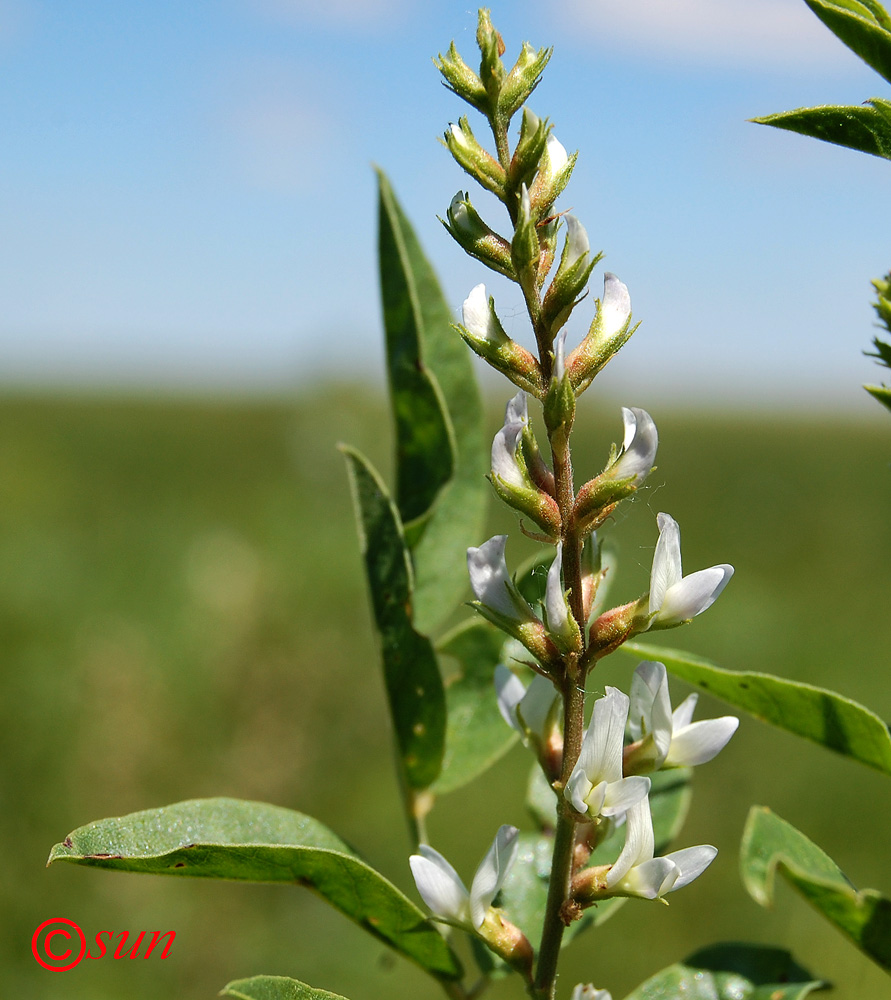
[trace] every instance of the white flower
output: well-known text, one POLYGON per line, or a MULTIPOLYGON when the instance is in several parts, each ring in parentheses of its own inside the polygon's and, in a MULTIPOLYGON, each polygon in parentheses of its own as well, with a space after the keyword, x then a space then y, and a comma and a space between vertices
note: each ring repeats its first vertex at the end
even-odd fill
POLYGON ((693 766, 710 761, 726 745, 737 729, 740 720, 730 716, 696 722, 691 722, 698 696, 692 693, 672 714, 665 666, 660 662, 645 661, 638 666, 633 676, 630 691, 629 730, 634 741, 641 744, 632 757, 637 773, 668 767, 693 766))
POLYGON ((540 674, 535 673, 528 687, 502 662, 496 666, 494 679, 499 710, 507 723, 521 735, 525 744, 532 740, 542 744, 548 739, 553 723, 554 709, 558 699, 558 693, 553 683, 540 674))
POLYGON ((556 554, 547 575, 544 603, 545 619, 549 632, 558 644, 567 650, 581 648, 581 634, 567 601, 562 579, 562 541, 556 545, 556 554))
POLYGON ((655 423, 645 410, 635 407, 622 407, 622 414, 624 425, 624 441, 618 458, 607 470, 609 477, 617 480, 634 478, 636 487, 643 483, 653 467, 658 445, 658 435, 655 423))
POLYGON ((674 852, 664 857, 654 858, 654 834, 648 800, 644 798, 629 808, 626 814, 626 840, 622 853, 606 875, 606 883, 611 895, 636 896, 648 899, 660 898, 665 894, 683 887, 696 878, 707 868, 717 854, 716 847, 702 845, 674 852))
POLYGON ((569 159, 565 148, 559 140, 551 133, 547 140, 543 167, 547 175, 549 180, 554 181, 567 164, 569 159))
POLYGON ((525 391, 521 390, 515 396, 510 399, 506 407, 505 420, 505 425, 509 423, 521 423, 524 427, 528 426, 528 409, 525 391))
POLYGON ((718 565, 682 577, 679 527, 676 521, 665 513, 659 513, 657 519, 660 535, 655 550, 651 574, 649 597, 649 614, 653 617, 648 628, 666 628, 682 624, 704 611, 717 599, 734 572, 733 567, 727 564, 718 565))
POLYGON ((491 466, 493 475, 497 476, 508 484, 521 489, 529 489, 534 487, 517 461, 517 452, 524 429, 524 424, 520 422, 511 422, 507 421, 494 437, 491 452, 491 466))
POLYGON ((616 688, 607 687, 605 696, 595 702, 592 719, 584 738, 579 758, 570 776, 564 791, 565 796, 579 813, 588 814, 591 818, 616 816, 628 810, 634 803, 646 798, 650 785, 649 778, 638 776, 622 778, 624 734, 629 705, 629 698, 616 688))
POLYGON ((477 600, 488 609, 513 622, 535 621, 535 615, 510 578, 508 573, 504 553, 508 535, 499 535, 490 539, 478 547, 468 547, 467 557, 471 586, 477 600))
POLYGON ((554 342, 554 352, 553 379, 559 382, 562 380, 565 374, 565 344, 567 331, 563 330, 556 338, 554 342))
POLYGON ((481 283, 474 287, 463 304, 462 311, 463 324, 469 334, 474 338, 495 345, 503 343, 507 338, 498 321, 487 297, 485 285, 481 283))
POLYGON ((463 149, 467 151, 471 150, 470 144, 460 124, 450 123, 449 127, 453 140, 463 149))
POLYGON ((571 214, 566 214, 564 218, 567 226, 566 243, 566 256, 560 265, 565 271, 570 268, 585 254, 590 253, 590 242, 584 226, 571 214))
POLYGON ((594 988, 593 984, 578 984, 572 992, 570 1000, 612 1000, 611 994, 606 990, 599 990, 594 988))
POLYGON ((444 857, 428 845, 420 845, 419 854, 410 856, 409 862, 418 891, 435 917, 443 922, 476 932, 482 925, 493 900, 503 884, 516 857, 519 846, 517 840, 518 828, 503 824, 497 833, 492 845, 476 871, 469 893, 454 869, 444 857))
POLYGON ((631 301, 627 286, 617 278, 615 274, 606 271, 604 275, 604 293, 599 310, 598 321, 600 338, 608 339, 620 333, 627 323, 631 314, 631 301))

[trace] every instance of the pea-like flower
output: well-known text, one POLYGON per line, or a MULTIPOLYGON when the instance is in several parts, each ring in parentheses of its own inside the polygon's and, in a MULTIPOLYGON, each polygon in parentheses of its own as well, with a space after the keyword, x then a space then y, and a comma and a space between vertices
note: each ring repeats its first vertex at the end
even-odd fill
POLYGON ((626 842, 621 854, 606 874, 606 896, 634 896, 653 900, 685 886, 702 874, 717 854, 717 849, 706 844, 681 850, 659 858, 654 858, 654 834, 648 799, 643 798, 630 807, 626 814, 626 842))
POLYGON ((637 407, 622 407, 622 415, 624 426, 624 438, 622 448, 617 458, 604 473, 612 480, 633 480, 635 487, 640 486, 652 470, 658 446, 658 433, 655 423, 646 411, 637 407))
POLYGON ((625 773, 643 774, 666 767, 695 766, 712 760, 729 741, 739 725, 738 718, 731 716, 692 722, 692 717, 698 698, 694 692, 672 712, 665 666, 661 662, 645 661, 637 667, 631 682, 628 727, 634 742, 625 749, 625 773))
POLYGON ((470 547, 467 551, 468 570, 472 589, 477 600, 484 609, 494 612, 499 616, 515 623, 536 620, 536 616, 511 579, 506 565, 505 554, 507 535, 498 535, 491 538, 478 547, 470 547))
POLYGON ((630 699, 616 688, 607 687, 605 696, 595 702, 591 722, 585 735, 578 760, 565 787, 564 794, 578 812, 591 818, 618 816, 646 797, 650 787, 650 779, 640 776, 623 777, 623 744, 630 699))
POLYGON ((481 928, 493 901, 503 884, 516 857, 519 845, 517 839, 519 831, 515 826, 502 825, 490 848, 476 872, 469 892, 451 864, 438 852, 428 845, 420 845, 419 854, 410 856, 410 866, 419 893, 437 920, 474 932, 481 928))
POLYGON ((499 711, 506 722, 521 735, 524 743, 533 742, 543 746, 554 727, 555 710, 559 696, 556 688, 550 680, 539 674, 535 674, 527 687, 504 663, 496 665, 494 680, 499 711))
POLYGON ((648 629, 670 628, 685 623, 710 607, 721 593, 734 572, 733 567, 727 564, 720 564, 686 576, 682 575, 679 526, 675 520, 665 513, 658 513, 657 520, 660 536, 656 546, 652 565, 648 606, 648 612, 651 617, 648 629))

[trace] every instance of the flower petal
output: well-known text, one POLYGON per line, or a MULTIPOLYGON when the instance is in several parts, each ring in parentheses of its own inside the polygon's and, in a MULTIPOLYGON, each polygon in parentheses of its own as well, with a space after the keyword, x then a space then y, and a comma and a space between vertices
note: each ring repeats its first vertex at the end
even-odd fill
POLYGON ((660 535, 655 549, 651 572, 649 606, 650 615, 658 611, 662 606, 667 590, 682 580, 682 571, 679 526, 668 514, 660 513, 656 516, 660 535))
POLYGON ((664 627, 683 623, 703 612, 714 603, 733 574, 733 566, 723 564, 698 571, 669 586, 658 608, 658 613, 653 624, 664 627))
POLYGON ((493 440, 491 451, 491 468, 493 473, 509 484, 522 489, 530 488, 531 486, 519 465, 516 457, 520 439, 524 428, 523 424, 519 422, 505 424, 496 434, 493 440))
POLYGON ((714 859, 718 853, 715 847, 708 845, 701 845, 684 849, 665 856, 665 860, 671 861, 677 868, 679 872, 677 879, 668 891, 673 891, 684 887, 704 872, 714 859))
POLYGON ((567 334, 565 328, 556 338, 554 342, 554 351, 553 378, 558 382, 562 380, 565 374, 565 345, 567 334))
POLYGON ((570 1000, 612 1000, 611 994, 606 990, 599 990, 590 984, 578 984, 573 990, 570 1000))
POLYGON ((571 267, 585 254, 590 252, 590 242, 584 226, 572 214, 566 214, 564 218, 567 228, 566 239, 567 255, 563 264, 566 269, 571 267))
POLYGON ((528 424, 528 409, 526 395, 524 391, 520 390, 515 396, 510 399, 506 407, 505 418, 505 425, 518 422, 524 425, 528 424))
POLYGON ((589 809, 587 801, 593 790, 594 786, 578 763, 574 768, 564 789, 564 796, 580 814, 585 815, 589 809))
POLYGON ((540 739, 544 739, 548 725, 558 694, 554 684, 547 678, 536 672, 516 710, 517 717, 520 725, 540 739))
POLYGON ((498 663, 495 669, 494 680, 498 706, 504 720, 514 729, 520 731, 516 710, 518 705, 526 693, 526 689, 520 679, 503 663, 498 663))
POLYGON ((635 479, 638 486, 645 480, 653 466, 658 446, 658 434, 655 423, 646 411, 635 407, 629 408, 623 407, 622 412, 625 429, 625 435, 622 454, 609 470, 609 475, 615 479, 635 479))
POLYGON ((695 766, 712 760, 725 746, 738 728, 739 720, 735 717, 728 716, 692 723, 673 734, 670 748, 664 763, 669 766, 695 766))
POLYGON ((610 817, 617 816, 625 813, 637 803, 648 796, 651 783, 649 777, 637 776, 630 776, 607 784, 603 802, 599 811, 601 816, 610 817))
POLYGON ((472 335, 480 339, 488 339, 489 335, 490 311, 485 285, 481 283, 473 288, 464 302, 462 309, 463 325, 472 335))
POLYGON ((631 301, 627 286, 617 278, 615 274, 606 271, 604 275, 604 293, 600 308, 601 324, 601 336, 611 337, 620 332, 627 322, 631 314, 631 301))
POLYGON ((616 688, 608 687, 606 695, 595 702, 591 722, 586 733, 576 767, 584 771, 591 783, 595 784, 602 780, 615 781, 622 777, 622 751, 624 743, 624 731, 627 718, 629 703, 628 697, 616 688))
POLYGON ((623 894, 649 899, 656 899, 675 887, 679 875, 678 868, 667 858, 660 857, 651 859, 636 866, 629 871, 616 887, 623 894))
POLYGON ((567 605, 562 579, 562 541, 556 545, 556 554, 547 575, 544 604, 546 620, 549 630, 561 636, 565 636, 569 628, 569 617, 570 611, 567 605))
POLYGON ((607 886, 612 888, 620 883, 631 869, 652 859, 654 850, 654 835, 648 798, 644 798, 629 808, 626 813, 626 837, 623 849, 608 873, 606 879, 607 886))
POLYGON ((662 663, 655 661, 645 661, 638 665, 632 678, 630 692, 629 729, 634 740, 639 740, 646 736, 652 736, 656 746, 657 756, 661 758, 656 765, 657 769, 668 752, 671 741, 673 725, 666 670, 662 663))
POLYGON ((485 919, 485 915, 507 876, 519 849, 518 837, 519 829, 509 825, 504 825, 499 828, 492 845, 475 873, 470 893, 470 913, 473 926, 478 929, 485 919))
POLYGON ((433 914, 451 923, 466 925, 469 919, 469 895, 462 881, 448 861, 430 846, 422 844, 419 848, 420 854, 411 856, 409 861, 414 879, 419 893, 433 914))
POLYGON ((478 547, 467 548, 468 569, 472 589, 477 600, 490 609, 513 621, 532 620, 534 616, 531 609, 516 590, 509 577, 504 554, 508 535, 498 535, 488 540, 478 547))
POLYGON ((697 692, 693 692, 672 712, 672 725, 674 731, 678 731, 691 723, 692 719, 699 696, 697 692))

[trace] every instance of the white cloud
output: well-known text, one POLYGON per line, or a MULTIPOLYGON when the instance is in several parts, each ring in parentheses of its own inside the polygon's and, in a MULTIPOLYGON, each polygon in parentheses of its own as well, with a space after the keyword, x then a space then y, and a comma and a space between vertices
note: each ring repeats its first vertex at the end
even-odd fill
POLYGON ((404 10, 406 0, 250 0, 251 6, 263 15, 288 24, 299 25, 307 22, 332 24, 342 27, 354 26, 363 30, 372 25, 386 26, 387 19, 404 10))
POLYGON ((580 26, 588 31, 597 43, 641 55, 655 56, 674 62, 687 61, 714 66, 771 66, 777 68, 849 68, 856 59, 810 11, 802 0, 567 0, 564 28, 577 32, 580 26))

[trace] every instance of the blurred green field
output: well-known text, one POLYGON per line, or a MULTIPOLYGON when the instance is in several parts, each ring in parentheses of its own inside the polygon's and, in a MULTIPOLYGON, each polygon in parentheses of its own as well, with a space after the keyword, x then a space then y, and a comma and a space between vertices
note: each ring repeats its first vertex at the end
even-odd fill
MULTIPOLYGON (((0 893, 0 996, 33 1000, 196 1000, 213 997, 228 980, 262 972, 290 975, 357 1000, 440 995, 428 980, 306 892, 287 888, 157 879, 43 864, 52 844, 89 820, 198 796, 227 795, 265 800, 309 812, 326 822, 412 895, 406 840, 391 772, 388 726, 338 439, 355 444, 386 470, 388 449, 383 400, 334 384, 288 401, 7 397, 0 401, 0 625, 3 655, 0 742, 0 893), (91 938, 98 930, 177 930, 169 959, 85 961, 66 974, 43 971, 30 954, 31 935, 40 922, 59 915, 78 921, 91 938)), ((729 667, 762 670, 830 686, 890 717, 891 423, 877 408, 874 421, 652 410, 660 431, 659 468, 609 531, 621 560, 612 593, 617 604, 646 590, 659 510, 669 511, 681 524, 686 570, 731 561, 738 572, 718 604, 691 626, 658 637, 729 667)), ((663 906, 634 900, 600 930, 580 937, 565 960, 562 997, 581 979, 609 988, 616 998, 657 969, 715 940, 749 940, 787 945, 815 973, 837 981, 843 1000, 890 997, 889 980, 784 888, 774 912, 763 911, 744 893, 736 871, 738 839, 750 803, 767 804, 827 848, 856 884, 891 891, 891 781, 752 721, 745 721, 727 751, 696 773, 696 796, 682 844, 714 843, 721 854, 707 875, 663 906)), ((528 760, 518 747, 479 782, 442 800, 431 818, 432 841, 469 877, 499 823, 526 824, 522 803, 528 760)), ((575 439, 577 475, 598 471, 621 426, 616 407, 581 409, 575 439)), ((633 661, 614 656, 593 679, 596 687, 627 680, 633 661)), ((512 515, 492 504, 491 530, 512 530, 512 515)), ((507 550, 515 567, 532 546, 517 536, 507 550)), ((723 712, 703 699, 698 717, 723 712)), ((517 995, 498 985, 493 998, 517 995)))

